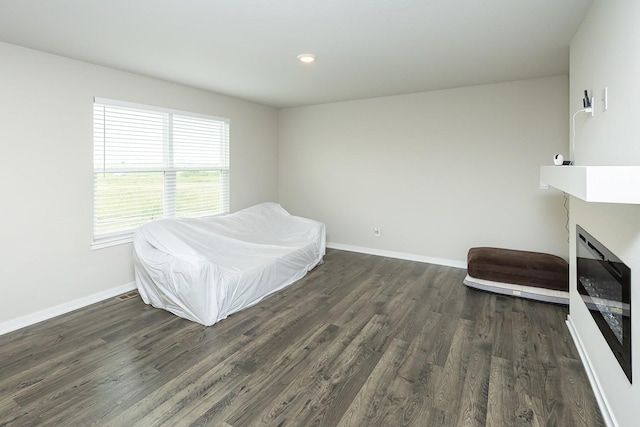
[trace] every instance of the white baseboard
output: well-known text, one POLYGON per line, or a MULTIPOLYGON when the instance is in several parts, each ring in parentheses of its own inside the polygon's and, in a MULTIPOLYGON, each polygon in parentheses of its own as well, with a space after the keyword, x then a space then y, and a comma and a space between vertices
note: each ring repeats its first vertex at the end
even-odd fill
POLYGON ((434 264, 465 269, 467 268, 466 262, 454 260, 428 257, 424 256, 406 253, 370 248, 348 245, 337 243, 327 242, 326 246, 329 248, 348 251, 380 256, 419 262, 434 264))
POLYGON ((601 385, 595 372, 592 364, 585 350, 579 335, 573 323, 571 316, 568 314, 566 323, 577 349, 593 390, 604 420, 608 427, 617 427, 618 425, 605 395, 603 394, 601 385))
POLYGON ((0 335, 2 335, 52 318, 104 300, 130 291, 137 288, 135 282, 131 282, 126 284, 78 299, 14 319, 0 323, 0 335))

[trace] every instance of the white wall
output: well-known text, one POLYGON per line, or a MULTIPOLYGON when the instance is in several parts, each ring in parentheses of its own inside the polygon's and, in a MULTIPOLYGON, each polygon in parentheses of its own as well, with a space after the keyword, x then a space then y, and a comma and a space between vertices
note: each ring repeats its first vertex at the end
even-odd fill
POLYGON ((132 248, 129 244, 93 251, 89 250, 92 239, 92 101, 97 96, 231 118, 231 210, 237 210, 255 203, 277 199, 277 110, 256 104, 14 46, 0 42, 0 174, 0 198, 0 292, 2 304, 0 327, 10 321, 112 289, 133 282, 132 248))
MULTIPOLYGON (((640 165, 640 101, 640 26, 640 1, 612 1, 596 0, 571 43, 570 73, 570 108, 572 113, 582 108, 581 98, 584 89, 593 90, 595 99, 595 116, 590 119, 581 113, 576 121, 576 163, 580 165, 640 165), (609 87, 609 111, 602 112, 600 98, 603 86, 609 87)), ((619 426, 638 426, 637 406, 640 401, 640 363, 640 211, 640 206, 588 203, 571 198, 571 245, 572 259, 575 253, 575 223, 580 225, 624 261, 632 270, 632 362, 635 385, 630 384, 573 286, 571 291, 570 316, 608 405, 608 410, 619 426)), ((571 283, 575 283, 575 262, 571 264, 571 283)))
POLYGON ((539 165, 551 164, 553 153, 568 152, 567 110, 568 106, 568 76, 546 78, 288 109, 279 114, 279 180, 280 202, 293 213, 321 220, 327 224, 328 242, 452 261, 454 265, 465 265, 468 248, 475 246, 494 246, 546 252, 568 257, 565 202, 558 192, 539 190, 539 165), (382 229, 382 237, 373 237, 373 229, 376 225, 382 229))

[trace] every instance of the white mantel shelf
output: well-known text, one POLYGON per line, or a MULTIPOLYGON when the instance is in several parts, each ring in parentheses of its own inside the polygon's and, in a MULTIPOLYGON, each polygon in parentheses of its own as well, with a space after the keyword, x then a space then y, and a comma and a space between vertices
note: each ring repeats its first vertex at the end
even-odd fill
POLYGON ((549 185, 588 202, 635 204, 640 204, 640 166, 540 166, 540 185, 549 185))

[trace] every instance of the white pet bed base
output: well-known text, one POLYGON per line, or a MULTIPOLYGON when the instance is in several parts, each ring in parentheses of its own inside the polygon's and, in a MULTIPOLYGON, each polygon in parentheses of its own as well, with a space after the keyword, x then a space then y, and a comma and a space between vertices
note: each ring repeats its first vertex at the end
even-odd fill
POLYGON ((464 284, 470 287, 489 292, 518 297, 565 305, 569 305, 569 293, 565 291, 561 291, 529 286, 519 285, 510 283, 498 282, 475 278, 468 275, 464 280, 464 284))

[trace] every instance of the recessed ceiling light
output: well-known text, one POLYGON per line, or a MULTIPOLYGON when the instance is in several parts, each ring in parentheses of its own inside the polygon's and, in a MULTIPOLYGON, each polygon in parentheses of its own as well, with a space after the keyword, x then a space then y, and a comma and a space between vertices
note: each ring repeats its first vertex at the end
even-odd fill
POLYGON ((301 62, 306 63, 311 63, 315 61, 316 57, 316 55, 307 53, 305 53, 297 56, 297 57, 301 62))

